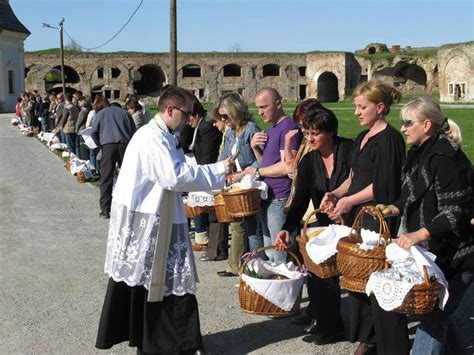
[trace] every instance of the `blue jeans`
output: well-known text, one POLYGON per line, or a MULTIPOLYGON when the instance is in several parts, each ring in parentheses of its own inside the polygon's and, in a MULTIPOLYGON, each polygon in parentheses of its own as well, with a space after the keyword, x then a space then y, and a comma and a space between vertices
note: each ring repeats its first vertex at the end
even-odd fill
MULTIPOLYGON (((269 246, 274 244, 276 235, 281 229, 285 221, 286 217, 284 210, 287 198, 282 199, 266 200, 260 200, 260 208, 259 215, 262 226, 264 246, 269 246)), ((278 252, 273 249, 264 251, 270 260, 271 261, 279 263, 286 262, 286 252, 278 252)))
POLYGON ((48 116, 44 116, 46 117, 41 117, 41 123, 43 132, 47 132, 50 128, 49 120, 50 122, 50 120, 48 116))
POLYGON ((194 217, 195 231, 197 233, 202 233, 207 231, 209 226, 209 214, 207 213, 203 213, 194 217))
MULTIPOLYGON (((263 237, 262 233, 262 229, 259 216, 251 216, 244 218, 244 227, 247 235, 248 241, 248 248, 250 252, 256 249, 262 248, 264 245, 263 237)), ((265 252, 261 252, 256 255, 261 259, 266 260, 267 258, 265 252)))
POLYGON ((452 277, 449 281, 449 298, 443 311, 437 307, 432 313, 422 316, 420 324, 415 335, 415 340, 412 349, 412 355, 439 354, 443 354, 449 322, 450 315, 457 309, 474 278, 474 272, 463 272, 452 277))
POLYGON ((95 171, 96 172, 100 171, 99 170, 98 162, 96 158, 99 150, 99 148, 89 149, 89 159, 90 163, 95 171))
POLYGON ((69 152, 72 153, 76 154, 76 134, 74 133, 64 133, 65 141, 65 142, 67 145, 69 152))

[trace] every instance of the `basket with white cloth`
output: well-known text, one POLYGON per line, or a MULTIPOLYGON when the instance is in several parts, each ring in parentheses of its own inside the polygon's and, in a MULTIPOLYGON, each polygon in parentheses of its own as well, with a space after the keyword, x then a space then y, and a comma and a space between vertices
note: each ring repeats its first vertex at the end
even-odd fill
POLYGON ((299 245, 300 252, 303 257, 305 267, 311 272, 321 278, 327 278, 340 275, 337 269, 336 257, 337 251, 336 246, 339 239, 345 236, 350 232, 350 228, 343 225, 343 220, 341 219, 341 225, 332 225, 325 227, 318 227, 308 228, 308 223, 312 216, 320 212, 320 209, 316 209, 307 216, 304 222, 303 229, 301 235, 296 238, 299 245))
POLYGON ((337 245, 337 267, 342 276, 341 281, 341 286, 346 289, 355 292, 364 293, 366 284, 368 279, 373 272, 387 268, 385 253, 385 248, 390 239, 390 234, 388 226, 380 210, 372 206, 368 206, 360 210, 355 219, 351 230, 348 236, 340 239, 337 245), (379 220, 380 228, 378 234, 362 228, 362 223, 363 215, 369 211, 374 211, 375 215, 379 220))
POLYGON ((408 250, 403 249, 394 243, 386 247, 387 262, 391 264, 390 268, 381 271, 375 272, 371 275, 366 286, 366 294, 374 293, 381 308, 387 311, 408 314, 424 314, 431 313, 438 303, 442 310, 447 301, 449 295, 447 290, 448 284, 443 273, 434 262, 435 256, 423 248, 417 246, 413 246, 408 250))
POLYGON ((257 249, 248 254, 244 255, 240 270, 239 299, 240 305, 243 311, 251 314, 278 317, 285 317, 298 312, 301 300, 301 293, 306 274, 302 271, 300 259, 290 250, 286 250, 295 260, 298 266, 291 262, 286 264, 284 263, 277 264, 257 258, 256 255, 264 250, 274 248, 272 245, 266 247, 257 249))
POLYGON ((229 190, 223 191, 222 194, 230 216, 236 218, 238 218, 256 215, 258 213, 260 204, 260 198, 265 199, 267 198, 267 194, 268 188, 266 184, 260 181, 256 181, 254 176, 247 174, 245 174, 241 181, 231 185, 229 190))
POLYGON ((211 191, 208 192, 201 191, 197 192, 190 192, 188 195, 188 199, 187 204, 192 208, 199 207, 199 213, 203 213, 208 212, 214 210, 214 193, 211 191))

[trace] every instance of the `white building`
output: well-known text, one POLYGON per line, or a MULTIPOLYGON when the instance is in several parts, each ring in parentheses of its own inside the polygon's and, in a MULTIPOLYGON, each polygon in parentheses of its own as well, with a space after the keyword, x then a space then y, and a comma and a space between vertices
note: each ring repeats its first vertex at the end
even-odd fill
POLYGON ((24 91, 25 80, 24 53, 24 40, 28 37, 30 33, 26 27, 17 19, 9 3, 9 0, 0 0, 0 112, 14 112, 16 101, 19 96, 21 91, 24 91))

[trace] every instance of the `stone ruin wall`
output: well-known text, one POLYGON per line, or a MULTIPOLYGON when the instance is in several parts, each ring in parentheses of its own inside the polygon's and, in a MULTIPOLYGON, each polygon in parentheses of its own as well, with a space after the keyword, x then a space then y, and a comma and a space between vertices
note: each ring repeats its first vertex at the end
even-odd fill
MULTIPOLYGON (((346 52, 270 53, 178 53, 178 85, 191 90, 203 101, 216 101, 224 92, 237 91, 247 100, 253 101, 256 93, 261 88, 267 86, 275 87, 285 100, 296 101, 313 96, 324 102, 333 102, 348 99, 357 84, 373 79, 379 79, 398 88, 404 95, 440 95, 441 102, 474 102, 474 44, 468 43, 447 48, 440 48, 437 56, 425 58, 404 56, 402 52, 391 60, 371 61, 369 57, 346 52)), ((170 69, 168 53, 149 54, 145 53, 118 53, 96 54, 83 53, 65 58, 66 85, 69 91, 81 90, 86 95, 100 93, 107 95, 112 101, 123 101, 126 94, 135 93, 150 100, 158 97, 161 88, 169 82, 170 69)), ((40 55, 25 53, 26 91, 60 91, 61 82, 46 83, 44 77, 53 68, 60 68, 58 55, 40 55)))
POLYGON ((438 51, 438 60, 439 82, 440 100, 443 102, 458 102, 463 103, 474 102, 474 43, 461 45, 453 48, 445 48, 438 51))

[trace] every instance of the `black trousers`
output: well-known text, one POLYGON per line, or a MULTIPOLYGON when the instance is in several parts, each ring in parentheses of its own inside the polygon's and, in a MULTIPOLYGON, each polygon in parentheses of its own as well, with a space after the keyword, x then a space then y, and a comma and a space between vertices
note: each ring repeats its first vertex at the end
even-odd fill
POLYGON ((209 213, 209 220, 208 245, 206 253, 208 257, 212 260, 218 256, 223 258, 227 258, 228 254, 228 227, 229 229, 228 223, 218 223, 214 210, 209 213))
POLYGON ((379 306, 375 297, 372 293, 370 298, 364 294, 349 291, 350 338, 351 342, 360 342, 377 345, 377 353, 381 355, 389 354, 398 355, 409 354, 410 350, 406 315, 397 313, 385 311, 379 306))
POLYGON ((310 301, 306 313, 313 319, 317 320, 317 332, 323 336, 331 336, 344 332, 344 327, 341 315, 341 300, 340 293, 339 276, 323 279, 311 273, 310 277, 308 277, 307 283, 308 293, 310 301))
POLYGON ((127 144, 107 144, 102 146, 102 155, 100 169, 101 173, 100 178, 100 197, 99 201, 101 212, 110 213, 112 197, 113 182, 114 172, 117 165, 120 167, 122 163, 127 144))

